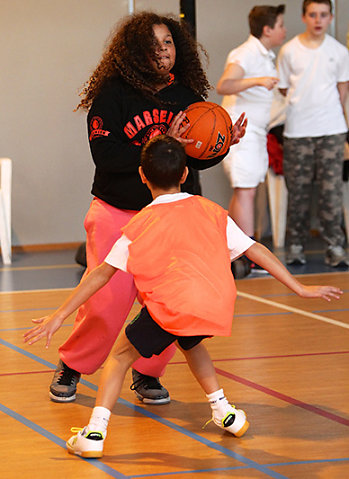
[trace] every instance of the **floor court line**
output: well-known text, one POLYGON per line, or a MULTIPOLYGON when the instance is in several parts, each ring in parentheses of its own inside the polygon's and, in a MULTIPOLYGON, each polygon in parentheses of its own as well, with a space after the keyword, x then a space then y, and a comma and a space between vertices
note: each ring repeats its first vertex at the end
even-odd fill
MULTIPOLYGON (((117 479, 134 479, 144 477, 153 477, 167 475, 173 475, 189 473, 217 472, 222 471, 230 471, 252 469, 249 465, 231 467, 194 470, 184 470, 167 473, 146 474, 126 476, 105 464, 103 461, 95 459, 85 459, 80 457, 78 458, 99 469, 117 479)), ((0 411, 16 420, 54 443, 64 449, 66 450, 65 441, 33 422, 4 405, 0 403, 0 411)), ((304 461, 296 461, 284 463, 273 463, 265 464, 264 467, 281 467, 293 465, 315 464, 324 463, 344 462, 349 460, 349 458, 333 458, 331 459, 312 460, 304 461)), ((270 476, 287 479, 286 476, 278 475, 280 476, 270 476)))
POLYGON ((0 291, 0 295, 11 295, 15 294, 15 295, 19 294, 28 293, 46 293, 59 292, 63 292, 68 291, 66 292, 70 292, 75 288, 53 288, 49 289, 41 289, 25 290, 5 291, 0 291))
MULTIPOLYGON (((275 359, 291 358, 302 357, 323 356, 330 355, 334 355, 349 354, 349 351, 333 351, 331 352, 323 352, 305 353, 293 354, 279 355, 275 355, 248 357, 226 358, 212 359, 212 362, 222 362, 237 361, 252 360, 275 359)), ((186 361, 170 361, 169 365, 187 364, 186 361)))
POLYGON ((34 266, 12 267, 6 267, 0 268, 0 272, 7 272, 26 271, 49 270, 54 269, 52 270, 59 269, 83 269, 77 264, 62 264, 60 265, 54 265, 34 266))
MULTIPOLYGON (((0 411, 11 417, 32 430, 64 449, 66 449, 65 441, 53 434, 49 431, 43 428, 37 424, 31 421, 24 416, 16 412, 11 409, 0 403, 0 411)), ((95 467, 105 472, 111 476, 117 479, 128 479, 128 477, 120 473, 114 469, 110 467, 104 463, 96 459, 87 459, 79 457, 78 459, 82 460, 95 467)))
MULTIPOLYGON (((0 332, 5 332, 22 331, 26 331, 34 327, 34 322, 33 325, 32 325, 28 327, 8 328, 0 329, 0 332)), ((65 324, 65 323, 60 326, 61 328, 72 327, 73 325, 73 323, 69 324, 65 324)))
POLYGON ((296 308, 276 302, 251 294, 238 291, 237 295, 241 297, 265 304, 282 309, 297 314, 314 319, 347 329, 349 329, 349 324, 338 321, 322 316, 296 308))
POLYGON ((279 392, 258 384, 254 382, 218 368, 215 368, 217 373, 218 374, 231 379, 235 380, 235 381, 245 385, 269 395, 298 407, 302 408, 308 411, 326 418, 330 420, 344 425, 349 427, 349 419, 344 418, 340 416, 324 410, 310 404, 301 401, 279 392))
MULTIPOLYGON (((297 406, 302 407, 313 413, 318 414, 326 418, 345 425, 349 425, 349 420, 333 414, 311 405, 302 402, 295 399, 259 385, 250 381, 227 372, 217 368, 216 367, 217 373, 248 386, 254 388, 297 406)), ((181 432, 191 437, 200 438, 199 441, 215 449, 220 448, 216 443, 211 443, 200 436, 195 435, 189 431, 142 408, 120 398, 119 402, 124 405, 133 409, 138 412, 181 432)), ((26 355, 47 366, 52 369, 55 369, 55 365, 36 356, 4 340, 0 339, 0 343, 22 354, 26 355)), ((241 462, 251 461, 229 450, 220 452, 230 455, 241 462)), ((82 379, 81 383, 90 388, 96 391, 97 390, 97 386, 87 381, 82 379)), ((274 475, 274 471, 273 470, 271 475, 267 474, 271 477, 279 478, 286 477, 281 475, 274 475)), ((246 465, 255 469, 257 468, 248 464, 246 465)))
MULTIPOLYGON (((322 352, 314 353, 292 354, 286 355, 264 356, 249 357, 233 358, 226 358, 212 359, 212 363, 221 362, 237 361, 252 360, 277 359, 289 358, 306 357, 318 356, 333 355, 349 354, 349 351, 339 351, 337 352, 322 352)), ((56 369, 47 369, 49 370, 31 371, 24 371, 12 373, 0 373, 0 377, 5 376, 34 374, 51 373, 56 369)), ((187 365, 186 361, 171 361, 168 365, 187 365)))
MULTIPOLYGON (((349 426, 349 420, 340 416, 331 413, 314 406, 278 392, 254 382, 218 368, 214 368, 218 374, 228 378, 269 395, 288 403, 302 408, 331 420, 349 426)), ((7 347, 40 363, 55 371, 56 365, 45 360, 34 354, 8 342, 0 338, 0 344, 7 347)), ((81 378, 80 383, 85 385, 97 391, 97 386, 81 378)))
POLYGON ((21 312, 32 312, 50 310, 54 310, 58 308, 59 306, 55 307, 39 308, 34 308, 18 309, 0 310, 0 314, 16 313, 21 312))
MULTIPOLYGON (((235 459, 244 464, 275 479, 289 479, 284 476, 269 469, 266 466, 262 465, 235 452, 210 441, 205 438, 190 431, 180 426, 149 411, 120 398, 118 402, 133 410, 166 426, 189 437, 194 440, 203 444, 208 447, 235 459)), ((55 368, 55 365, 31 353, 0 338, 0 344, 9 348, 34 360, 51 368, 55 368)), ((91 389, 95 391, 97 390, 97 386, 85 380, 81 380, 80 382, 91 389)))
MULTIPOLYGON (((246 466, 235 466, 237 467, 217 468, 212 469, 192 470, 184 470, 176 472, 163 473, 149 474, 136 475, 132 475, 132 479, 135 479, 145 477, 151 477, 171 475, 184 474, 194 473, 211 472, 227 471, 242 470, 251 469, 246 466)), ((321 459, 321 460, 296 461, 284 463, 269 463, 264 465, 270 467, 277 467, 314 464, 331 463, 341 462, 345 462, 349 461, 349 457, 347 458, 321 459)))

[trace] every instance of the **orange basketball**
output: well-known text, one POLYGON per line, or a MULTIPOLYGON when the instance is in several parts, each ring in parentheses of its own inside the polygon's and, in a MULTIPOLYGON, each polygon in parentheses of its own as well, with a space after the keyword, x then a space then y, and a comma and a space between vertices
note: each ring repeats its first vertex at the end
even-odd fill
POLYGON ((190 123, 190 127, 182 136, 183 138, 192 139, 195 141, 185 146, 185 150, 188 155, 195 158, 204 160, 208 159, 212 159, 227 152, 231 142, 233 129, 231 119, 229 115, 224 108, 212 102, 206 102, 202 101, 191 104, 185 111, 187 119, 183 123, 190 123))

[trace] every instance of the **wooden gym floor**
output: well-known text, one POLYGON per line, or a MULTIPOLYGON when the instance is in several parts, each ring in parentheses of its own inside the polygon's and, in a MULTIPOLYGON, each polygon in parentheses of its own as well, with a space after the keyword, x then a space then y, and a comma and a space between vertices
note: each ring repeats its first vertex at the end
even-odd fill
MULTIPOLYGON (((297 297, 269 276, 237 280, 238 296, 232 336, 228 338, 216 338, 206 341, 222 385, 229 400, 245 410, 251 425, 245 436, 239 439, 221 431, 212 423, 202 428, 210 416, 210 409, 199 387, 192 377, 180 353, 175 354, 162 381, 171 393, 172 402, 164 406, 142 406, 129 389, 131 379, 128 373, 119 403, 114 407, 105 448, 105 456, 100 460, 85 460, 68 454, 64 448, 72 426, 85 426, 94 404, 99 373, 84 377, 79 385, 76 403, 56 404, 48 399, 48 387, 58 359, 57 348, 68 335, 73 323, 73 318, 56 334, 52 345, 47 351, 41 343, 29 347, 22 342, 22 335, 31 325, 31 318, 47 314, 58 306, 81 277, 82 269, 74 263, 74 252, 60 252, 15 255, 13 265, 1 268, 0 301, 0 449, 2 453, 2 475, 5 479, 84 478, 216 479, 231 478, 347 479, 349 474, 349 273, 347 268, 339 270, 321 267, 322 261, 313 254, 309 263, 315 273, 308 269, 301 270, 300 280, 306 283, 333 284, 345 290, 340 301, 303 300, 297 297)), ((139 308, 135 304, 132 314, 139 308)))

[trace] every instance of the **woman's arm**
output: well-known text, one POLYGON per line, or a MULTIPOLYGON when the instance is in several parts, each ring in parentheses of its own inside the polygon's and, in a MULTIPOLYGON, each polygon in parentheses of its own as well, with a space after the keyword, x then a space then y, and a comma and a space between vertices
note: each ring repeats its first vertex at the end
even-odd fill
POLYGON ((87 116, 88 136, 93 161, 100 171, 114 173, 131 173, 137 170, 140 162, 141 149, 141 145, 136 145, 132 143, 132 137, 128 140, 124 132, 124 126, 122 120, 123 100, 109 88, 95 99, 87 116))

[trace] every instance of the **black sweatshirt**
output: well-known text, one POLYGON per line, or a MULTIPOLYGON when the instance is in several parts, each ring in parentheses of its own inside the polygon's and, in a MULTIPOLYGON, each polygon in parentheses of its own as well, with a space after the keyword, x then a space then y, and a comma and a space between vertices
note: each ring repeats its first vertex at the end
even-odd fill
MULTIPOLYGON (((150 98, 146 98, 121 79, 114 79, 106 86, 98 97, 94 100, 87 117, 90 147, 92 155, 96 168, 92 190, 92 194, 111 205, 121 209, 139 210, 152 201, 150 191, 141 181, 138 171, 142 146, 153 136, 166 133, 175 115, 192 103, 203 100, 189 89, 175 82, 158 92, 157 97, 167 103, 158 103, 150 98)), ((198 160, 187 156, 187 164, 189 168, 188 177, 181 190, 193 194, 201 194, 201 189, 197 170, 206 169, 220 162, 224 156, 220 156, 210 160, 198 160)))

